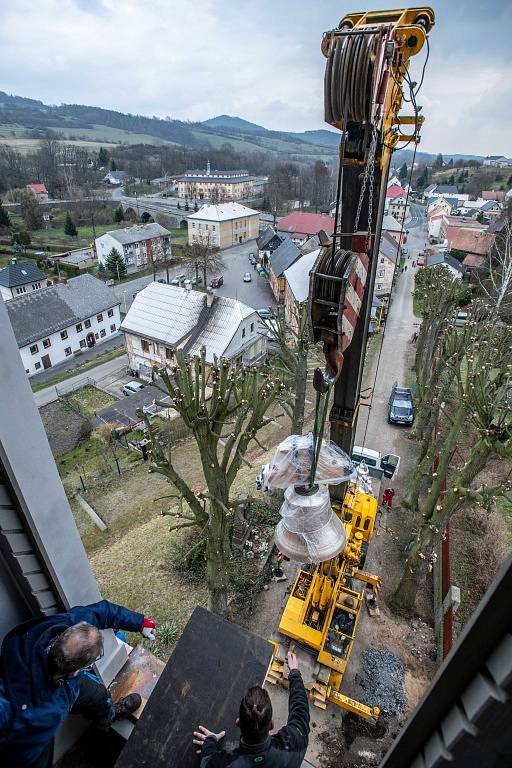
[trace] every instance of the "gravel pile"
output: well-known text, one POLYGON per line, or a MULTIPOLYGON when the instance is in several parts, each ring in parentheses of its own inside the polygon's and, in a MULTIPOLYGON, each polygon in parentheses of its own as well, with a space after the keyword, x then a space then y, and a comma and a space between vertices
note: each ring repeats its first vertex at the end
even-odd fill
POLYGON ((383 713, 390 715, 401 715, 406 709, 406 698, 404 690, 404 666, 396 656, 387 650, 370 648, 363 652, 362 669, 362 686, 365 692, 364 702, 370 706, 378 706, 383 713))

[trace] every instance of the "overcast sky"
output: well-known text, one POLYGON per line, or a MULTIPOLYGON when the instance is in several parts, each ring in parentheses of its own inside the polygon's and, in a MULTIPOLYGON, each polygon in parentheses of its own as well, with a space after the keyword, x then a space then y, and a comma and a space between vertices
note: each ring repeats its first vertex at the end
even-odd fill
MULTIPOLYGON (((134 113, 200 120, 224 113, 236 115, 273 129, 293 131, 323 127, 323 59, 319 48, 322 32, 336 25, 342 14, 365 7, 365 2, 348 3, 340 0, 116 0, 0 0, 0 90, 53 103, 82 103, 134 113)), ((432 152, 512 155, 512 43, 512 0, 438 0, 435 6, 436 24, 430 36, 431 54, 420 99, 426 119, 420 149, 432 152)), ((368 0, 368 10, 399 5, 394 1, 368 0)), ((413 74, 419 72, 425 54, 421 53, 413 65, 413 74)))

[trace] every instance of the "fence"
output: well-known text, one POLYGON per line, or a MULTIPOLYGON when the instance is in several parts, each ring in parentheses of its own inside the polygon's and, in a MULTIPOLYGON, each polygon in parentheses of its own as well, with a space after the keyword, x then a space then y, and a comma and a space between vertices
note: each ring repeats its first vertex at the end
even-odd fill
POLYGON ((82 378, 80 377, 77 381, 71 382, 63 386, 59 386, 55 385, 55 392, 59 398, 69 394, 74 391, 90 385, 95 387, 95 381, 90 377, 82 378))

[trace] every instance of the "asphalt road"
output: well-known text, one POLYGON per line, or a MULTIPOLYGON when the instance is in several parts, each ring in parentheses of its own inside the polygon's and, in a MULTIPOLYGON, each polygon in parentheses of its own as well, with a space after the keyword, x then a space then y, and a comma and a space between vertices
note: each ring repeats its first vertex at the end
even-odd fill
MULTIPOLYGON (((224 284, 221 288, 213 290, 215 294, 237 299, 254 308, 266 307, 270 305, 275 306, 275 301, 266 278, 260 277, 250 264, 248 257, 251 252, 257 254, 257 243, 253 240, 224 250, 222 254, 224 265, 222 269, 213 274, 208 275, 208 281, 213 277, 221 273, 224 278, 224 284), (252 279, 250 283, 244 283, 243 276, 245 271, 250 271, 252 279)), ((123 282, 114 286, 113 290, 121 303, 121 312, 126 313, 131 305, 135 294, 154 281, 151 275, 123 282)), ((195 269, 177 265, 169 268, 169 276, 170 280, 177 275, 184 274, 192 278, 195 274, 195 269)), ((166 273, 164 269, 156 274, 156 279, 166 279, 166 273)))
MULTIPOLYGON (((375 383, 371 409, 361 408, 356 433, 356 444, 377 450, 383 453, 402 453, 403 437, 408 430, 404 427, 387 424, 387 406, 392 386, 396 380, 401 387, 406 385, 408 353, 412 353, 411 336, 418 322, 413 313, 412 293, 414 286, 414 275, 418 268, 412 266, 419 252, 424 250, 426 237, 425 219, 422 214, 422 209, 415 206, 419 210, 412 214, 420 220, 413 226, 410 222, 406 225, 409 230, 408 242, 408 257, 405 262, 406 270, 401 273, 394 291, 385 329, 380 359, 375 355, 373 367, 365 383, 371 386, 375 383)), ((399 471, 401 475, 408 457, 402 456, 402 467, 399 471)))
POLYGON ((424 208, 415 203, 411 203, 410 206, 411 217, 405 227, 410 230, 416 228, 421 227, 424 223, 425 218, 424 215, 424 208))

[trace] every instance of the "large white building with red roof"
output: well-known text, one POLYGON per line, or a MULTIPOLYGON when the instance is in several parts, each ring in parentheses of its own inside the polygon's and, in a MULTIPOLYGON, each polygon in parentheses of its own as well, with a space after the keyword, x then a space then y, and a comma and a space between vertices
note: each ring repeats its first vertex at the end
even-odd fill
POLYGON ((407 201, 407 194, 404 188, 399 184, 394 183, 389 185, 386 191, 386 203, 385 210, 399 221, 409 216, 409 207, 407 201))

